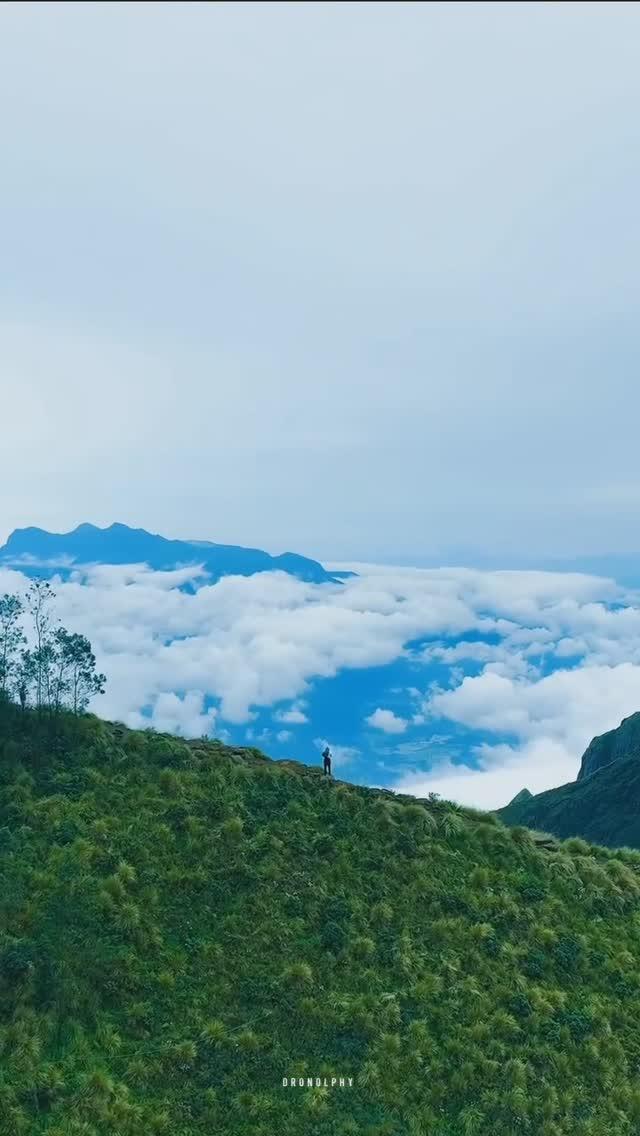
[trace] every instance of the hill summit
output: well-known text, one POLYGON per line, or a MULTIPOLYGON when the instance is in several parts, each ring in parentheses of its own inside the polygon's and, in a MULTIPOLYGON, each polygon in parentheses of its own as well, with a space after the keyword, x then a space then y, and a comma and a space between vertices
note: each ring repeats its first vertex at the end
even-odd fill
POLYGON ((48 714, 0 703, 0 1132, 27 1136, 150 1136, 270 1136, 279 1131, 291 1136, 485 1136, 630 1136, 640 1121, 639 1043, 640 855, 542 838, 432 797, 422 802, 331 780, 300 764, 271 762, 258 751, 129 730, 86 715, 48 714))
POLYGON ((510 805, 518 804, 532 799, 533 795, 528 788, 525 787, 516 794, 510 803, 510 805))
POLYGON ((202 565, 209 578, 215 581, 226 575, 240 575, 247 576, 266 571, 283 571, 309 583, 336 582, 336 578, 326 571, 320 563, 292 552, 274 556, 262 550, 195 540, 175 540, 116 523, 104 529, 85 523, 67 533, 58 534, 34 527, 15 529, 0 550, 0 564, 15 568, 30 576, 49 577, 55 575, 68 576, 73 569, 83 565, 144 563, 155 569, 167 570, 194 565, 202 565))

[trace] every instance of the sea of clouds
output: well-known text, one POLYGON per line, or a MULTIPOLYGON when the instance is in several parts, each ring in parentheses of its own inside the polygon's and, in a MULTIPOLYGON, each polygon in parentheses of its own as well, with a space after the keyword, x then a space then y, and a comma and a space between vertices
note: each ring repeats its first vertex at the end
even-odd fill
MULTIPOLYGON (((534 792, 574 779, 582 752, 593 736, 617 725, 624 716, 640 709, 640 596, 607 579, 577 574, 514 571, 502 572, 459 568, 417 569, 346 564, 359 574, 340 584, 310 585, 280 572, 227 578, 210 585, 195 567, 160 573, 143 566, 96 566, 80 570, 66 582, 54 581, 57 614, 67 627, 87 634, 108 681, 105 695, 95 701, 95 711, 105 717, 191 736, 256 737, 252 723, 271 708, 272 737, 288 742, 296 757, 296 731, 307 723, 307 700, 316 683, 350 671, 385 666, 407 657, 425 677, 396 694, 394 706, 377 705, 363 718, 362 729, 402 752, 402 743, 431 730, 434 744, 423 769, 414 751, 405 766, 396 763, 391 780, 372 764, 368 780, 420 795, 430 791, 488 808, 503 804, 525 785, 534 792), (468 764, 447 754, 446 727, 469 731, 468 764), (447 675, 445 682, 428 678, 435 663, 447 675)), ((25 592, 29 581, 18 572, 0 569, 0 591, 25 592)), ((339 762, 353 752, 335 739, 339 762)))

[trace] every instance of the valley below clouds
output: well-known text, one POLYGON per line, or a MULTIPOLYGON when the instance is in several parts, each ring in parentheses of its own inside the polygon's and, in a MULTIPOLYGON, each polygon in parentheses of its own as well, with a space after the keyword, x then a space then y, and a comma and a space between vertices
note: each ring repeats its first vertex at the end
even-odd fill
MULTIPOLYGON (((57 614, 68 628, 86 633, 109 682, 94 709, 104 717, 190 736, 213 735, 241 744, 258 745, 274 757, 314 762, 326 739, 332 745, 338 777, 424 795, 431 791, 484 808, 500 807, 525 785, 534 793, 575 778, 582 753, 593 736, 611 728, 640 707, 640 596, 608 579, 578 574, 453 568, 419 569, 355 564, 328 566, 357 572, 341 584, 308 584, 279 572, 224 578, 212 585, 197 567, 158 572, 141 565, 83 567, 65 581, 53 581, 57 614)), ((25 592, 29 582, 20 572, 0 570, 0 592, 25 592)))

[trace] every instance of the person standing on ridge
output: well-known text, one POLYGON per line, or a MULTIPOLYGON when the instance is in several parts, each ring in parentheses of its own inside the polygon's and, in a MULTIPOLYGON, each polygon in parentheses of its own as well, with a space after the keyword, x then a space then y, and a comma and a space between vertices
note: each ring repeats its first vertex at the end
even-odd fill
POLYGON ((327 744, 322 754, 323 760, 323 771, 325 775, 331 776, 331 752, 327 744))

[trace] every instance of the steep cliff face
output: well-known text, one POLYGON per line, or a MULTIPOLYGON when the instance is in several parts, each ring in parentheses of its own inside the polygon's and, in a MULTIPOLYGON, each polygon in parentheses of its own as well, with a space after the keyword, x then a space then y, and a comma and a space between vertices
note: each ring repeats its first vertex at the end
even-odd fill
POLYGON ((578 781, 590 776, 594 773, 613 762, 631 757, 640 757, 640 711, 623 720, 620 726, 594 738, 583 755, 580 770, 577 777, 578 781))
POLYGON ((620 726, 593 739, 584 754, 576 781, 533 796, 524 789, 497 815, 508 825, 523 825, 562 837, 580 836, 588 840, 615 847, 625 846, 640 847, 640 711, 624 719, 620 726))

